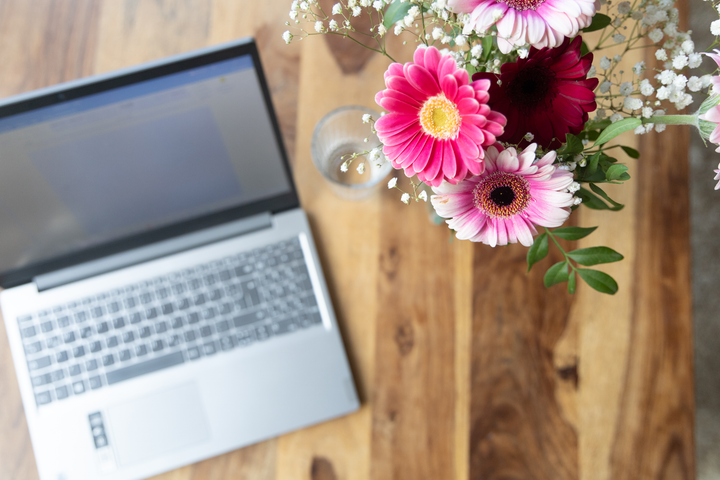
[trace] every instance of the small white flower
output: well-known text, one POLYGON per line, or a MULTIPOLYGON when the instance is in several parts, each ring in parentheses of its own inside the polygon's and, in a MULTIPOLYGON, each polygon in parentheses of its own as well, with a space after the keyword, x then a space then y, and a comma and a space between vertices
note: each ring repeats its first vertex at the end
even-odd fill
POLYGON ((673 86, 677 89, 683 90, 685 88, 688 81, 687 77, 684 75, 677 75, 673 82, 673 86))
POLYGON ((701 77, 700 76, 700 80, 702 84, 702 88, 706 88, 710 86, 712 83, 712 75, 708 74, 701 77))
POLYGON ((646 68, 644 60, 640 62, 636 63, 632 69, 633 73, 634 73, 639 76, 640 75, 644 72, 646 68))
POLYGON ((605 118, 606 116, 606 110, 604 109, 598 109, 596 112, 596 118, 601 119, 605 118))
POLYGON ((357 172, 360 174, 363 174, 365 170, 365 163, 363 162, 364 163, 360 163, 357 168, 357 172))
POLYGON ((403 25, 402 25, 399 23, 395 25, 394 30, 394 34, 397 36, 401 34, 403 30, 403 25))
POLYGON ((432 36, 434 40, 438 40, 444 36, 445 34, 442 28, 438 27, 435 27, 432 31, 432 36))
POLYGON ((609 81, 606 81, 601 84, 599 89, 601 93, 605 94, 606 93, 609 91, 612 85, 613 84, 609 81))
POLYGON ((701 90, 702 86, 702 82, 697 76, 693 76, 688 80, 687 87, 688 89, 693 92, 697 92, 701 90))
POLYGON ((454 40, 456 44, 456 45, 461 47, 467 44, 467 38, 463 35, 457 35, 454 40))
POLYGON ((534 138, 534 134, 530 133, 532 132, 528 132, 524 135, 524 139, 529 142, 532 142, 534 138))
POLYGON ((528 57, 529 53, 529 49, 524 47, 522 47, 517 50, 519 58, 524 59, 528 57))
POLYGON ((642 116, 645 118, 650 118, 653 114, 654 113, 652 107, 647 107, 647 106, 642 108, 642 116))
POLYGON ((348 0, 347 3, 347 7, 351 9, 357 5, 357 0, 348 0))
POLYGON ((587 165, 587 161, 584 157, 580 159, 579 159, 577 163, 579 167, 585 167, 587 165))
POLYGON ((478 67, 479 63, 479 62, 476 58, 472 58, 469 63, 474 67, 478 67))
POLYGON ((366 113, 362 115, 362 121, 364 124, 368 123, 372 120, 372 116, 371 115, 366 113))
POLYGON ((694 43, 693 41, 688 39, 689 40, 682 41, 684 42, 681 44, 681 48, 685 54, 690 54, 694 52, 694 43))
POLYGON ((671 93, 669 88, 665 86, 661 86, 657 91, 656 94, 656 98, 659 100, 667 100, 670 94, 671 93))
POLYGON ((332 10, 332 14, 334 15, 338 15, 342 13, 342 6, 340 3, 336 3, 333 7, 332 10))
POLYGON ((340 167, 341 172, 345 173, 346 172, 348 171, 348 162, 346 161, 342 163, 340 167))
POLYGON ((299 8, 299 1, 297 0, 293 0, 293 1, 291 4, 291 11, 297 11, 299 8))
POLYGON ((680 101, 675 102, 676 108, 681 109, 683 109, 693 103, 693 100, 692 95, 685 93, 680 101))
POLYGON ((300 8, 300 10, 305 11, 306 11, 309 9, 309 5, 307 1, 304 1, 299 4, 300 8))
POLYGON ((645 96, 653 95, 651 94, 654 93, 655 89, 654 88, 650 83, 648 79, 643 79, 640 84, 640 93, 645 96))
POLYGON ((569 191, 567 192, 574 193, 580 190, 581 186, 578 182, 572 182, 570 186, 569 185, 567 189, 569 191))
POLYGON ((337 22, 333 19, 334 20, 330 20, 329 25, 328 24, 330 30, 333 31, 337 31, 339 27, 338 26, 337 22))
POLYGON ((388 185, 388 189, 391 189, 395 187, 397 183, 397 177, 392 177, 388 182, 387 187, 388 185))
POLYGON ((638 21, 642 19, 644 14, 643 13, 641 10, 637 10, 633 12, 632 11, 631 17, 633 20, 638 21))
POLYGON ((383 9, 384 7, 384 3, 380 0, 376 0, 372 5, 375 10, 379 11, 383 9))
POLYGON ((611 60, 607 57, 605 56, 604 55, 600 61, 600 67, 604 70, 610 69, 611 67, 611 60))
POLYGON ((618 11, 621 15, 626 15, 630 12, 631 8, 630 2, 629 1, 626 1, 619 3, 617 7, 618 11))
POLYGON ((648 36, 652 42, 657 43, 662 40, 662 39, 664 35, 663 33, 660 29, 656 28, 649 32, 648 36))
POLYGON ((613 58, 614 61, 616 62, 620 62, 622 60, 622 56, 620 55, 615 55, 613 58))
POLYGON ((401 197, 401 201, 406 204, 408 204, 410 199, 410 195, 407 193, 403 193, 401 197))
POLYGON ((478 58, 482 56, 483 49, 481 44, 477 44, 471 48, 470 52, 472 57, 478 58))
POLYGON ((588 71, 587 78, 594 78, 596 75, 596 69, 594 65, 592 65, 588 71))
POLYGON ((610 120, 613 124, 614 123, 618 121, 623 119, 622 115, 618 113, 614 113, 610 118, 610 120))
POLYGON ((423 190, 418 196, 418 199, 420 199, 426 202, 428 198, 427 191, 423 190))
POLYGON ((630 95, 633 91, 634 90, 633 86, 631 82, 625 82, 620 85, 619 91, 621 95, 626 96, 630 95))
POLYGON ((415 5, 408 10, 408 15, 412 17, 414 19, 418 16, 420 12, 420 8, 416 5, 415 5))
POLYGON ((669 37, 673 37, 677 36, 677 24, 675 23, 668 22, 663 30, 665 34, 669 36, 669 37))
POLYGON ((660 132, 664 131, 666 129, 667 125, 665 124, 656 124, 655 127, 655 131, 660 132))
POLYGON ((289 32, 291 31, 285 31, 282 35, 283 40, 288 44, 292 41, 293 35, 289 32))
POLYGON ((352 8, 352 16, 354 17, 358 17, 362 12, 362 10, 360 6, 356 6, 352 8))
POLYGON ((630 97, 626 97, 624 100, 624 108, 630 110, 635 110, 640 109, 643 105, 643 104, 642 100, 635 98, 630 97))
POLYGON ((701 65, 702 61, 702 57, 701 54, 697 53, 692 53, 688 55, 689 60, 688 65, 691 68, 697 68, 701 65))
POLYGON ((289 12, 289 16, 292 20, 296 20, 298 16, 298 12, 296 11, 291 11, 289 12))
POLYGON ((634 129, 634 133, 637 135, 645 134, 646 133, 646 129, 644 125, 641 125, 634 129))
POLYGON ((620 44, 618 43, 623 43, 626 39, 627 38, 623 35, 619 33, 618 33, 612 36, 614 42, 620 44))
POLYGON ((658 49, 655 54, 657 60, 664 61, 668 59, 667 53, 664 49, 660 48, 662 49, 658 49))
POLYGON ((316 21, 314 27, 316 32, 321 33, 323 33, 324 29, 324 26, 322 22, 322 21, 317 20, 319 21, 316 21))
POLYGON ((450 43, 453 39, 451 36, 447 35, 446 35, 441 39, 441 43, 446 44, 450 43))
POLYGON ((664 70, 659 74, 659 78, 662 84, 665 85, 669 85, 675 80, 676 74, 670 70, 664 70))
POLYGON ((581 204, 582 202, 582 198, 580 197, 574 197, 573 200, 573 205, 575 205, 576 206, 581 204))
POLYGON ((689 59, 687 55, 682 54, 682 55, 675 56, 672 61, 673 67, 674 68, 678 70, 680 70, 687 66, 689 62, 689 59))
POLYGON ((720 19, 713 21, 710 26, 710 30, 713 36, 720 36, 720 19))

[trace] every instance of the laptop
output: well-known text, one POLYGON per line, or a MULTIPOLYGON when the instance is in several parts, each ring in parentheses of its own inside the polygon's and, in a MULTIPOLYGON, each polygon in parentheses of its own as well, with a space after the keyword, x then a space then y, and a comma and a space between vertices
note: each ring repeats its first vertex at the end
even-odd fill
POLYGON ((299 204, 255 42, 242 40, 9 98, 0 102, 0 263, 1 305, 38 468, 42 480, 141 479, 357 410, 359 402, 308 222, 299 204))

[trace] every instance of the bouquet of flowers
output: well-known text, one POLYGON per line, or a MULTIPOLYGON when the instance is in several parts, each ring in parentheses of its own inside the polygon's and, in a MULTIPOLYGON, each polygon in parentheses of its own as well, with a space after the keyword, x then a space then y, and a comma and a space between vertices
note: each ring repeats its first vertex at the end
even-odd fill
MULTIPOLYGON (((720 68, 720 49, 712 53, 698 52, 689 32, 678 31, 678 13, 673 0, 640 0, 616 2, 583 0, 340 0, 327 12, 317 0, 293 1, 289 13, 295 33, 287 30, 282 37, 287 43, 317 34, 342 35, 393 60, 384 75, 386 87, 374 99, 386 111, 378 118, 362 117, 382 143, 344 159, 343 171, 358 160, 357 170, 362 174, 366 161, 389 162, 409 178, 410 188, 399 197, 405 203, 428 200, 428 189, 432 206, 459 238, 493 246, 520 243, 528 248, 528 269, 546 256, 551 245, 560 249, 565 259, 550 267, 544 277, 546 287, 567 281, 568 292, 574 293, 578 276, 595 290, 613 295, 618 288, 616 281, 604 272, 586 267, 622 260, 622 255, 604 245, 565 252, 557 239, 576 240, 589 236, 596 228, 562 227, 574 209, 582 207, 617 211, 624 207, 608 195, 601 185, 622 183, 630 179, 628 168, 612 156, 618 147, 634 159, 641 154, 628 146, 607 143, 627 130, 640 134, 665 131, 667 125, 693 125, 708 142, 720 145, 720 75, 691 75, 685 70, 700 67, 706 57, 720 68), (398 64, 385 47, 389 35, 406 35, 418 44, 411 61, 398 64), (627 71, 621 70, 626 52, 642 48, 652 48, 661 68, 649 68, 640 60, 627 71), (675 114, 693 103, 692 93, 702 92, 706 98, 694 114, 675 114), (371 29, 355 29, 355 17, 369 16, 371 29), (584 42, 582 35, 593 31, 593 41, 584 42), (609 56, 603 54, 609 50, 619 53, 609 56)), ((720 36, 720 19, 710 24, 712 35, 720 36)), ((392 178, 387 187, 398 189, 397 178, 392 178)), ((714 178, 720 180, 720 166, 714 178)))

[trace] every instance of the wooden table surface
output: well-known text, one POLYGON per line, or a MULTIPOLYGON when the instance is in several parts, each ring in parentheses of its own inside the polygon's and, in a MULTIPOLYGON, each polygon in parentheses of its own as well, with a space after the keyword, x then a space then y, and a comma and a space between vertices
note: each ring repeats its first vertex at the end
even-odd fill
MULTIPOLYGON (((330 42, 320 36, 287 46, 281 40, 290 0, 4 0, 0 2, 0 97, 250 35, 257 37, 304 208, 308 211, 363 404, 359 412, 164 474, 159 479, 445 480, 694 479, 691 293, 689 275, 687 131, 679 129, 640 137, 641 160, 627 160, 633 180, 613 194, 628 206, 620 213, 588 211, 573 215, 577 225, 602 227, 578 246, 609 245, 625 255, 626 260, 603 269, 617 278, 621 292, 609 298, 581 285, 573 297, 560 286, 545 290, 541 275, 553 257, 525 275, 525 247, 490 247, 451 240, 447 228, 430 225, 423 205, 403 206, 396 191, 384 191, 368 201, 354 202, 336 198, 312 166, 309 151, 312 128, 330 109, 351 103, 374 107, 373 96, 381 87, 387 60, 352 49, 349 40, 330 42)), ((0 328, 0 480, 31 480, 38 477, 4 327, 0 328)))

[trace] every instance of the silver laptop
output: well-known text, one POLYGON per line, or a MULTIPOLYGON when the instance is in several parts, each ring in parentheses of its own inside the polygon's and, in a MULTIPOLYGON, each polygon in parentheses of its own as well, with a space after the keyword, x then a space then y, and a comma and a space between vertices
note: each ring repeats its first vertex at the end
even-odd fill
POLYGON ((0 301, 39 471, 42 480, 141 479, 356 410, 359 402, 306 217, 300 208, 254 41, 243 40, 10 98, 0 104, 0 280, 0 301))

